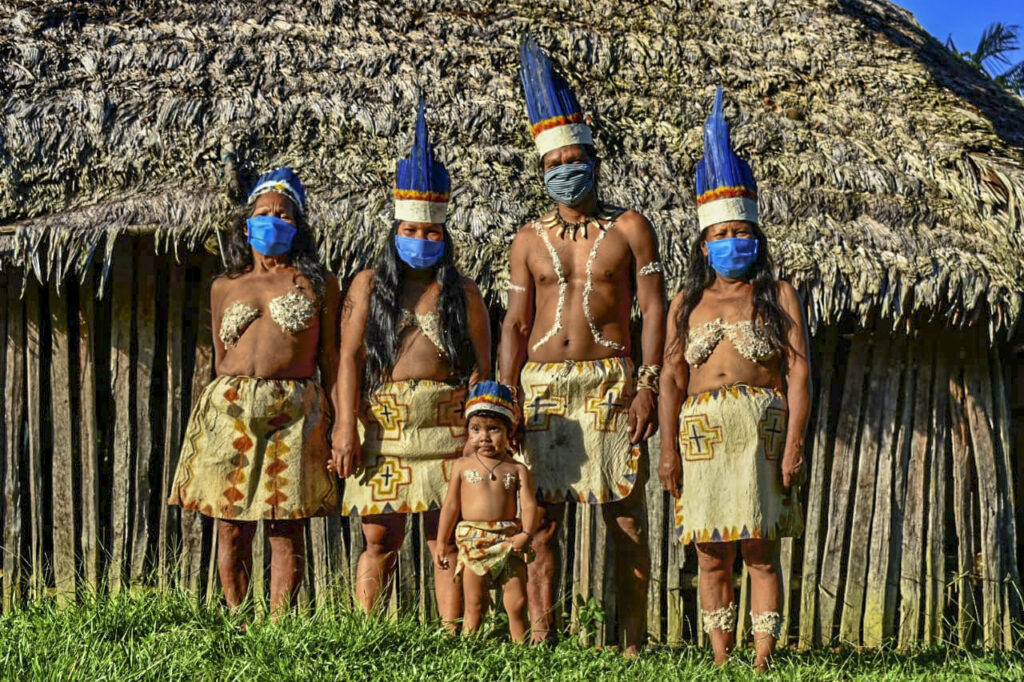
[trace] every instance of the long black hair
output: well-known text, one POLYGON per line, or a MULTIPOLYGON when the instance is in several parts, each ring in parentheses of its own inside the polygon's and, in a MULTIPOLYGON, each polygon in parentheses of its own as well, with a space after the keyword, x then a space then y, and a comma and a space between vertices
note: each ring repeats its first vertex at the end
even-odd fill
MULTIPOLYGON (((365 335, 366 358, 363 371, 363 395, 372 395, 390 376, 397 359, 399 340, 396 331, 403 314, 401 302, 402 281, 408 268, 398 255, 394 239, 400 222, 395 221, 376 265, 370 297, 370 306, 365 335)), ((475 354, 469 337, 467 303, 462 277, 456 266, 455 248, 447 230, 443 227, 445 246, 442 259, 434 269, 434 280, 441 286, 438 307, 442 348, 452 367, 452 380, 459 381, 469 376, 475 363, 475 354)))
MULTIPOLYGON (((782 352, 788 347, 788 334, 793 322, 778 302, 778 281, 774 274, 774 265, 770 255, 765 234, 757 224, 750 223, 752 231, 759 244, 757 258, 746 276, 753 287, 754 320, 761 323, 773 348, 782 352)), ((684 286, 684 298, 677 322, 679 338, 684 345, 687 341, 690 315, 699 303, 706 288, 715 281, 715 273, 701 247, 706 240, 707 227, 692 244, 689 257, 686 280, 684 286)))
MULTIPOLYGON (((297 212, 296 224, 297 230, 292 242, 289 254, 289 263, 310 281, 318 303, 324 302, 327 271, 318 256, 316 244, 305 215, 297 212)), ((252 216, 254 205, 250 205, 239 210, 223 242, 225 270, 222 275, 233 279, 252 270, 253 266, 252 252, 246 236, 245 227, 246 220, 252 216)))

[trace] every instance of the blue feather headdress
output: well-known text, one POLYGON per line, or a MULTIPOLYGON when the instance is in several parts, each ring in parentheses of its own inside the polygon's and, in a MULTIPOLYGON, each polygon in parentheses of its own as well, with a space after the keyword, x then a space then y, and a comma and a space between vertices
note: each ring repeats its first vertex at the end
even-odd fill
POLYGON ((701 229, 720 222, 740 220, 758 223, 757 187, 750 166, 735 154, 731 148, 728 125, 723 114, 723 89, 717 87, 713 109, 704 126, 704 156, 696 166, 696 187, 699 225, 701 229))
POLYGON ((531 133, 541 156, 554 149, 572 144, 593 145, 591 130, 585 122, 581 109, 575 96, 564 79, 557 72, 552 62, 536 43, 532 36, 527 35, 520 44, 520 75, 524 90, 531 133))
POLYGON ((434 151, 429 139, 424 112, 425 100, 420 98, 413 147, 409 158, 398 161, 394 194, 396 219, 414 222, 445 223, 450 188, 450 180, 448 172, 442 164, 434 158, 434 151))
POLYGON ((248 195, 246 205, 251 206, 259 196, 270 192, 274 192, 284 195, 294 203, 300 215, 305 212, 306 194, 303 186, 299 178, 290 167, 282 167, 266 173, 258 178, 253 188, 248 195))

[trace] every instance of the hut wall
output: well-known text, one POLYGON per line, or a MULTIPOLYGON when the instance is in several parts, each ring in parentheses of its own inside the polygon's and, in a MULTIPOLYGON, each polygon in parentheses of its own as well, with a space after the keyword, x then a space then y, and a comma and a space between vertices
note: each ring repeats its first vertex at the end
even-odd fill
MULTIPOLYGON (((1010 648, 1021 622, 1019 579, 1024 400, 1019 347, 992 348, 980 333, 922 329, 912 336, 882 332, 841 335, 832 327, 813 339, 815 404, 807 432, 808 480, 802 492, 808 522, 804 537, 780 543, 786 621, 789 646, 912 644, 942 641, 1010 648)), ((100 271, 92 272, 84 281, 42 286, 30 278, 23 293, 21 273, 0 274, 0 380, 6 397, 0 422, 0 540, 2 608, 9 611, 30 598, 51 594, 64 601, 91 589, 180 589, 200 599, 218 599, 211 521, 165 505, 191 403, 213 374, 207 289, 217 261, 208 255, 154 256, 152 239, 121 237, 99 298, 100 271)), ((667 645, 701 641, 694 550, 673 540, 671 506, 654 476, 646 484, 652 558, 649 616, 650 637, 667 645)), ((590 623, 588 639, 617 641, 613 567, 602 517, 587 507, 569 507, 559 540, 565 558, 560 590, 565 621, 590 623), (603 597, 609 617, 601 624, 576 594, 603 597)), ((362 543, 358 517, 312 520, 302 602, 318 607, 350 602, 350 580, 362 543)), ((418 518, 413 520, 400 554, 392 607, 435 616, 431 563, 418 518)), ((258 598, 266 595, 268 549, 262 531, 256 536, 254 589, 258 598)), ((737 567, 736 582, 742 614, 749 603, 747 575, 737 567)))

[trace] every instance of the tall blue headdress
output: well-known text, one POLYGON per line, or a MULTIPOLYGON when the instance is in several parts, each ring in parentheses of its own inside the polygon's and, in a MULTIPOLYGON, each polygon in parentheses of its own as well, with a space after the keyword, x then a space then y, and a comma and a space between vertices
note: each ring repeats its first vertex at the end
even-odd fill
POLYGON ((735 154, 731 148, 728 124, 725 119, 722 106, 723 90, 717 87, 713 109, 704 126, 704 155, 696 167, 696 187, 699 225, 702 230, 711 225, 726 221, 741 220, 758 224, 757 188, 750 166, 735 154))
POLYGON ((520 44, 520 75, 524 90, 531 133, 538 151, 541 156, 554 149, 574 144, 593 145, 591 130, 585 122, 578 101, 566 82, 556 70, 552 62, 536 43, 532 36, 527 35, 520 44))
POLYGON ((420 98, 413 147, 409 158, 398 161, 394 194, 396 219, 414 222, 437 223, 445 223, 450 188, 450 180, 448 172, 442 164, 434 158, 434 150, 429 140, 426 122, 424 114, 425 100, 420 98))
POLYGON ((303 186, 299 178, 290 167, 282 167, 263 174, 259 177, 247 198, 246 205, 251 206, 258 197, 269 192, 274 192, 282 194, 292 201, 301 215, 305 212, 306 194, 303 186))

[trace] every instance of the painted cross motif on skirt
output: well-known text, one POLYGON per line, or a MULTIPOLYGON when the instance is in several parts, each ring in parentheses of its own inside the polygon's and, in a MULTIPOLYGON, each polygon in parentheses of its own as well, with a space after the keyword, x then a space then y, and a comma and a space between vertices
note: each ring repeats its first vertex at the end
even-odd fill
POLYGON ((550 428, 550 417, 555 416, 565 417, 566 412, 566 398, 554 396, 544 397, 542 393, 545 386, 532 386, 533 397, 524 404, 525 420, 525 429, 530 430, 546 430, 550 428))
POLYGON ((779 459, 785 443, 786 414, 785 410, 773 407, 768 407, 764 417, 759 421, 758 430, 764 449, 765 457, 772 462, 779 459))
POLYGON ((680 440, 684 458, 691 461, 696 460, 713 460, 715 446, 724 442, 723 426, 711 426, 707 416, 703 414, 684 416, 680 440))
POLYGON ((378 469, 376 474, 370 479, 369 484, 372 490, 373 500, 378 501, 386 501, 398 499, 398 492, 401 487, 410 483, 412 471, 410 467, 403 464, 399 458, 381 455, 378 459, 378 469))
POLYGON ((397 441, 402 439, 402 425, 408 421, 408 405, 399 403, 394 395, 386 394, 376 396, 370 408, 373 421, 377 421, 378 431, 378 440, 385 441, 397 441))
POLYGON ((619 387, 613 386, 602 390, 598 396, 587 396, 586 403, 586 412, 594 416, 593 429, 599 432, 616 432, 621 428, 620 421, 626 418, 627 401, 621 396, 619 387))

